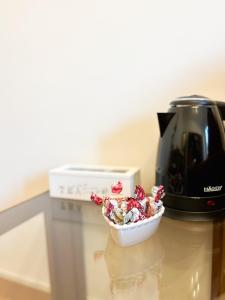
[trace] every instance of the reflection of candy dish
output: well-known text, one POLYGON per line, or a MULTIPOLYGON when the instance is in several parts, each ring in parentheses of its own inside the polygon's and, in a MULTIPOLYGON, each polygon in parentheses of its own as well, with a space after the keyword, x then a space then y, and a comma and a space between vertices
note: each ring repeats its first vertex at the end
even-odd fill
POLYGON ((149 288, 149 281, 148 283, 147 280, 148 276, 149 278, 149 273, 150 273, 151 279, 152 282, 152 276, 154 280, 155 278, 154 274, 151 274, 149 271, 145 271, 145 272, 140 273, 133 276, 128 276, 130 277, 124 278, 112 279, 110 286, 111 293, 114 295, 123 294, 123 292, 126 296, 126 298, 129 294, 130 293, 133 295, 136 290, 144 289, 143 288, 143 286, 146 285, 146 281, 147 283, 147 287, 149 288))
POLYGON ((151 217, 137 222, 135 223, 125 224, 123 225, 115 224, 111 221, 105 215, 105 207, 102 207, 102 211, 104 218, 106 222, 110 227, 111 234, 114 241, 119 245, 123 247, 134 245, 138 243, 140 243, 146 240, 152 236, 155 232, 157 229, 165 209, 162 205, 158 213, 151 217))
POLYGON ((121 247, 116 244, 110 234, 104 253, 104 257, 110 279, 110 287, 111 293, 115 296, 112 298, 117 300, 124 299, 134 300, 135 299, 145 299, 150 294, 152 300, 158 299, 158 297, 154 297, 158 289, 158 280, 160 276, 162 262, 164 256, 164 252, 161 246, 161 242, 158 237, 158 235, 154 235, 149 239, 142 243, 140 243, 131 247, 121 247))
POLYGON ((158 235, 154 235, 149 239, 141 243, 135 245, 131 247, 121 247, 116 244, 110 234, 108 240, 104 253, 104 256, 109 275, 112 280, 117 279, 121 279, 134 278, 136 275, 148 272, 154 273, 158 273, 157 269, 158 270, 162 263, 164 255, 164 250, 161 245, 161 241, 158 237, 158 235))

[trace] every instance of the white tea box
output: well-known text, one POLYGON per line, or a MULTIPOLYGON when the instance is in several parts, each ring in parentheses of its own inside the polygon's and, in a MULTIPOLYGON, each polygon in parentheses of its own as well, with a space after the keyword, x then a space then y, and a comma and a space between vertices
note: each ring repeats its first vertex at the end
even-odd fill
POLYGON ((49 171, 49 188, 51 197, 72 199, 85 200, 89 201, 91 193, 95 193, 100 196, 111 193, 111 186, 119 181, 121 181, 123 185, 123 189, 122 194, 127 195, 133 195, 134 191, 136 185, 140 184, 140 171, 138 168, 122 167, 94 166, 72 165, 65 165, 58 168, 53 169, 49 171))

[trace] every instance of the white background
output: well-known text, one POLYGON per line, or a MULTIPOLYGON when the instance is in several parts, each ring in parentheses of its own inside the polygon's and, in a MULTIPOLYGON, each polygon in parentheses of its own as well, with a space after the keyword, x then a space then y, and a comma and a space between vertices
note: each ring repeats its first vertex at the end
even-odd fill
POLYGON ((159 133, 157 124, 156 113, 166 111, 171 100, 178 96, 193 94, 200 94, 220 100, 225 99, 225 1, 191 0, 172 0, 168 1, 156 0, 63 0, 1 0, 0 5, 0 134, 1 141, 0 170, 0 202, 7 202, 28 198, 48 188, 48 169, 67 163, 92 163, 135 166, 141 166, 143 186, 148 190, 154 181, 154 172, 157 144, 159 133))

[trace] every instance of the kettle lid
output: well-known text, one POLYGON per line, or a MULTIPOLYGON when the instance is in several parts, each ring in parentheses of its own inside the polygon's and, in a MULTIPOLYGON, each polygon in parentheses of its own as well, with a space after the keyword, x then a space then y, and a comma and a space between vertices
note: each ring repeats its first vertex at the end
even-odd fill
POLYGON ((216 105, 215 101, 212 100, 206 97, 198 95, 192 95, 190 96, 185 96, 179 97, 175 100, 171 102, 170 101, 170 105, 175 106, 185 106, 202 105, 216 105))

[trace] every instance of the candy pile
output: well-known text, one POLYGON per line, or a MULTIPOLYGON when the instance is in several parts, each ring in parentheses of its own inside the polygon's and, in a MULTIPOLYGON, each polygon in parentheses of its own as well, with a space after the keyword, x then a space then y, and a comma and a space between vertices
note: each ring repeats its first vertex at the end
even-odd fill
POLYGON ((121 194, 123 187, 120 181, 117 184, 112 186, 112 194, 102 197, 97 196, 97 195, 92 193, 90 199, 98 205, 103 205, 104 209, 103 209, 105 216, 109 218, 113 222, 120 225, 134 223, 145 219, 155 215, 160 209, 162 205, 162 201, 161 200, 164 196, 164 186, 153 186, 150 197, 145 195, 144 189, 139 185, 135 188, 134 197, 128 197, 121 194))

